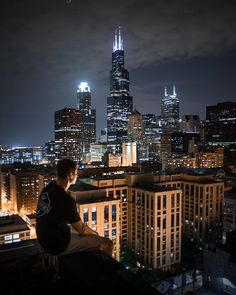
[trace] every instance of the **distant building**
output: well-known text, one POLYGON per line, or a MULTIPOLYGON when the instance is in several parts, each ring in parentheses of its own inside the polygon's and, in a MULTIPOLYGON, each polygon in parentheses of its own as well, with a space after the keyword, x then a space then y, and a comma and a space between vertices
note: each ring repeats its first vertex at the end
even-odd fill
POLYGON ((132 113, 133 107, 133 99, 130 95, 129 90, 129 72, 125 69, 124 64, 124 55, 123 42, 121 34, 121 28, 119 27, 115 33, 115 39, 113 44, 112 63, 112 69, 110 73, 110 95, 107 99, 107 134, 108 148, 115 154, 121 155, 121 150, 122 142, 127 141, 128 133, 127 135, 128 127, 128 116, 132 113))
POLYGON ((198 115, 194 115, 190 114, 192 115, 184 115, 182 118, 181 126, 181 130, 184 132, 195 133, 199 133, 200 131, 200 119, 198 115))
POLYGON ((55 151, 55 141, 51 140, 51 141, 46 142, 44 148, 44 159, 48 161, 50 163, 54 163, 56 158, 55 151))
POLYGON ((143 115, 144 129, 144 138, 146 142, 151 143, 160 141, 161 127, 159 124, 158 120, 157 122, 157 117, 153 114, 145 114, 143 115))
POLYGON ((224 148, 220 147, 215 147, 215 149, 211 150, 203 151, 198 153, 197 156, 197 160, 198 164, 197 167, 200 168, 213 168, 224 167, 224 148))
POLYGON ((41 147, 31 147, 21 146, 19 147, 9 147, 1 148, 0 151, 0 164, 12 164, 16 162, 25 163, 25 162, 29 162, 32 164, 38 164, 42 162, 43 160, 43 148, 41 147))
POLYGON ((98 143, 107 143, 107 128, 105 128, 101 130, 101 133, 98 141, 100 142, 98 143))
POLYGON ((223 103, 219 103, 215 105, 206 107, 206 140, 208 144, 215 145, 228 146, 232 144, 236 145, 236 102, 225 102, 223 103))
POLYGON ((56 160, 64 158, 69 158, 77 162, 80 160, 80 137, 81 133, 80 128, 80 115, 79 110, 71 108, 65 108, 55 112, 55 148, 56 160))
POLYGON ((173 91, 172 95, 167 93, 167 88, 165 88, 165 94, 161 101, 161 117, 162 131, 165 132, 178 132, 180 128, 179 123, 179 99, 177 96, 176 89, 175 91, 175 86, 173 86, 173 91))
POLYGON ((112 153, 108 152, 107 151, 104 155, 103 160, 105 166, 110 167, 118 167, 122 165, 122 157, 119 155, 113 155, 112 153))
POLYGON ((128 118, 128 137, 130 141, 133 141, 137 143, 142 143, 144 138, 144 127, 143 116, 135 109, 132 113, 128 118))
POLYGON ((122 166, 133 166, 131 165, 137 162, 137 143, 135 142, 126 142, 122 144, 122 166))
POLYGON ((96 141, 96 110, 91 108, 91 92, 88 83, 84 82, 82 82, 78 87, 77 93, 78 103, 78 108, 80 112, 80 124, 81 132, 80 143, 81 151, 80 151, 82 156, 85 154, 90 152, 90 144, 95 143, 96 141))
POLYGON ((105 152, 106 152, 106 145, 102 144, 98 144, 94 143, 96 144, 90 144, 90 152, 86 154, 86 163, 98 162, 102 162, 103 157, 105 152))
POLYGON ((18 215, 12 215, 8 216, 0 217, 0 244, 5 244, 17 242, 30 239, 30 228, 28 227, 26 222, 18 215))

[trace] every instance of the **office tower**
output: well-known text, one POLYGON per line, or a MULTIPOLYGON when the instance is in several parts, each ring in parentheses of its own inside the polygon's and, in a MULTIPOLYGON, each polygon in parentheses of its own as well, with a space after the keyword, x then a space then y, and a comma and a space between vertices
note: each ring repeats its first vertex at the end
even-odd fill
POLYGON ((121 34, 121 28, 119 27, 115 33, 115 39, 113 44, 112 63, 112 69, 110 72, 110 95, 107 99, 107 132, 108 148, 115 154, 121 154, 121 150, 122 142, 128 141, 127 140, 128 116, 132 113, 133 105, 133 99, 129 93, 129 72, 125 69, 124 64, 124 55, 123 42, 121 34))
POLYGON ((144 127, 143 116, 135 109, 132 113, 128 118, 128 136, 130 140, 138 143, 142 143, 144 138, 144 127))
POLYGON ((200 131, 200 119, 198 115, 184 115, 182 118, 181 126, 182 132, 191 133, 199 133, 200 131))
POLYGON ((161 111, 162 131, 165 132, 178 132, 179 130, 179 100, 177 96, 177 94, 175 90, 175 86, 173 86, 173 94, 168 94, 167 92, 167 88, 165 88, 165 94, 161 102, 161 111))
POLYGON ((55 150, 56 160, 64 158, 69 158, 77 162, 80 160, 80 117, 79 110, 71 108, 65 108, 55 112, 55 150))
POLYGON ((96 142, 96 110, 91 108, 91 93, 89 85, 85 82, 81 82, 79 86, 78 87, 77 93, 78 103, 78 108, 80 112, 80 121, 81 135, 80 139, 81 157, 85 156, 85 154, 90 152, 90 144, 96 142))
POLYGON ((228 146, 232 144, 236 144, 236 102, 225 102, 223 103, 219 103, 215 105, 206 107, 206 142, 211 145, 217 145, 228 146))

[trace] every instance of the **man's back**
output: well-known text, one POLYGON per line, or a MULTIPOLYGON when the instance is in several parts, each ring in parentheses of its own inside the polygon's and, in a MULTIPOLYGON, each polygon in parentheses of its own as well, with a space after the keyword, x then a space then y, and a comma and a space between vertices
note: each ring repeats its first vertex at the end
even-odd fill
POLYGON ((65 192, 65 190, 54 181, 51 181, 42 191, 39 197, 36 215, 36 231, 39 242, 42 246, 46 250, 50 253, 54 254, 58 254, 64 251, 68 245, 70 240, 70 228, 67 223, 72 223, 81 220, 77 212, 75 201, 65 192))

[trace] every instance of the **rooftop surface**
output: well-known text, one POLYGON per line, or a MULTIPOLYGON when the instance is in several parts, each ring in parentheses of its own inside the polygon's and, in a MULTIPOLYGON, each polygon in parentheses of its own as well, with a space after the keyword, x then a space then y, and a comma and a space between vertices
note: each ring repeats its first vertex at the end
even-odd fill
POLYGON ((167 191, 180 190, 179 188, 169 187, 164 187, 159 185, 153 184, 139 183, 137 184, 136 184, 135 188, 149 191, 154 192, 163 192, 167 191))
POLYGON ((0 284, 2 294, 25 294, 68 294, 73 291, 73 294, 89 294, 93 292, 97 294, 120 294, 128 292, 132 292, 132 294, 159 294, 156 290, 143 281, 139 279, 133 274, 127 271, 124 266, 101 251, 89 252, 83 252, 59 257, 59 265, 58 272, 42 264, 42 256, 39 251, 37 240, 30 240, 17 243, 0 246, 0 284))

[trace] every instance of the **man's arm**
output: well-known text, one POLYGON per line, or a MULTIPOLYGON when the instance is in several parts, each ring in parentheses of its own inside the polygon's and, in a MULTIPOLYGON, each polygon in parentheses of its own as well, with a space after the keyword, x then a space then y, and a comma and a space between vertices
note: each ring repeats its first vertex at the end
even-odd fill
POLYGON ((76 222, 71 224, 71 225, 79 234, 88 235, 98 235, 98 233, 97 232, 93 230, 82 222, 82 220, 76 222))

